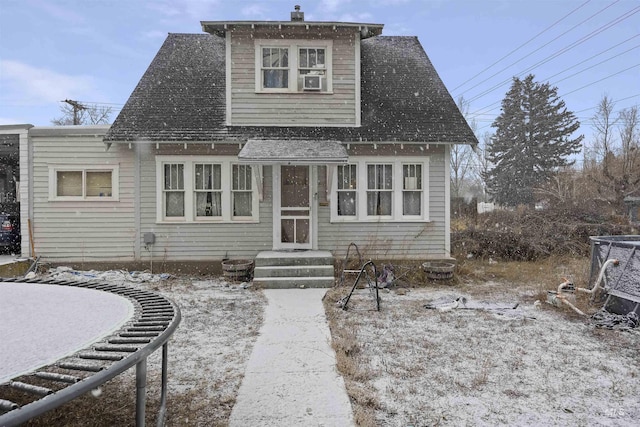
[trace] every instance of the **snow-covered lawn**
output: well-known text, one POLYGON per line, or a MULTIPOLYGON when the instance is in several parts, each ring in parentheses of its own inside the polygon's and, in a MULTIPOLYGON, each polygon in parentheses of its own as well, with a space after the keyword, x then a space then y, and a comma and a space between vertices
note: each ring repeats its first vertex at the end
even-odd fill
MULTIPOLYGON (((50 272, 49 277, 70 280, 96 279, 154 291, 173 299, 181 309, 182 322, 168 344, 168 403, 167 426, 199 425, 204 426, 223 426, 227 424, 254 343, 261 325, 266 301, 263 294, 242 283, 229 283, 220 278, 171 277, 167 275, 135 274, 131 275, 125 272, 83 272, 60 269, 50 272)), ((130 369, 107 384, 100 390, 77 399, 62 407, 31 422, 30 425, 44 426, 55 425, 84 426, 134 425, 135 417, 135 369, 130 369)), ((147 424, 155 425, 158 407, 161 372, 161 351, 157 350, 148 360, 147 424)))
POLYGON ((356 290, 345 312, 333 303, 348 292, 344 288, 332 290, 325 302, 332 325, 334 345, 359 424, 375 426, 487 425, 577 425, 636 426, 640 417, 640 338, 639 333, 595 329, 576 315, 545 304, 534 306, 535 287, 523 288, 522 292, 492 292, 491 288, 505 289, 504 285, 488 282, 476 282, 463 287, 444 286, 423 288, 397 289, 381 293, 381 312, 372 311, 374 305, 369 290, 356 290), (441 305, 462 296, 466 298, 468 307, 445 311, 424 308, 427 304, 441 305), (497 302, 502 307, 521 303, 516 310, 487 310, 478 308, 495 306, 497 302))
MULTIPOLYGON (((367 289, 357 290, 345 312, 334 303, 349 291, 344 287, 330 290, 325 302, 340 370, 345 378, 356 420, 363 426, 494 425, 579 425, 635 426, 640 418, 640 333, 596 329, 575 313, 546 305, 533 306, 542 289, 534 280, 523 279, 517 286, 485 278, 490 275, 486 271, 482 280, 472 274, 455 286, 444 284, 381 291, 381 312, 373 311, 374 303, 367 289), (462 296, 466 298, 467 307, 446 311, 424 308, 428 304, 440 305, 462 296), (487 310, 482 308, 503 307, 520 303, 517 310, 487 310)), ((168 425, 227 425, 252 347, 262 322, 265 300, 261 292, 241 284, 228 284, 224 280, 181 277, 147 282, 144 276, 131 285, 159 292, 176 301, 181 308, 183 319, 169 346, 169 380, 168 425)), ((111 395, 108 384, 100 397, 86 396, 84 405, 73 409, 74 402, 58 412, 58 416, 76 413, 76 418, 53 418, 35 425, 111 425, 132 423, 135 379, 132 369, 118 379, 111 395), (87 417, 89 412, 97 414, 94 420, 87 417)), ((157 351, 150 359, 148 423, 154 424, 160 374, 160 357, 157 351)), ((535 266, 534 276, 550 275, 546 266, 535 266)), ((120 284, 117 274, 105 278, 120 284)), ((504 265, 505 272, 520 267, 504 265)))

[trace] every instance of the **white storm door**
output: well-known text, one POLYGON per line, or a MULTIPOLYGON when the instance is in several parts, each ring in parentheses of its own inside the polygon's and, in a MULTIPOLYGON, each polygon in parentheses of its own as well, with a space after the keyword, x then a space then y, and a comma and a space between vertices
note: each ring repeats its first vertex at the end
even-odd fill
POLYGON ((274 249, 311 249, 313 232, 312 225, 312 196, 310 166, 286 165, 274 166, 274 221, 274 249))

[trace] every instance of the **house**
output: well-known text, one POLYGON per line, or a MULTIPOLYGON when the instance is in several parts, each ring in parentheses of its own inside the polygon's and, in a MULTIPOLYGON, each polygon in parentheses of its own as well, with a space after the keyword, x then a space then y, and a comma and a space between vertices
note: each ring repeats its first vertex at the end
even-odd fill
POLYGON ((251 21, 201 22, 204 34, 170 34, 111 127, 31 128, 33 233, 37 254, 54 262, 106 261, 119 262, 211 263, 227 259, 260 257, 260 253, 315 253, 343 256, 348 244, 354 241, 367 256, 376 259, 449 259, 449 160, 451 144, 477 144, 476 138, 445 87, 416 37, 382 37, 382 24, 306 21, 298 8, 288 21, 251 21))

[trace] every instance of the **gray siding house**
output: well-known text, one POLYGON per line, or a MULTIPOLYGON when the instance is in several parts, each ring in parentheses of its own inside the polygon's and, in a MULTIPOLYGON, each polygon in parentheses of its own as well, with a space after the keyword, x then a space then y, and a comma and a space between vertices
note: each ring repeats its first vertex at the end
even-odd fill
POLYGON ((205 34, 170 34, 111 127, 31 128, 29 138, 33 235, 37 254, 52 261, 210 262, 238 258, 253 258, 264 252, 321 251, 342 257, 350 242, 355 242, 368 259, 450 259, 449 218, 449 158, 451 145, 478 143, 416 37, 384 37, 381 24, 304 21, 303 13, 296 11, 290 21, 251 21, 201 22, 205 34))

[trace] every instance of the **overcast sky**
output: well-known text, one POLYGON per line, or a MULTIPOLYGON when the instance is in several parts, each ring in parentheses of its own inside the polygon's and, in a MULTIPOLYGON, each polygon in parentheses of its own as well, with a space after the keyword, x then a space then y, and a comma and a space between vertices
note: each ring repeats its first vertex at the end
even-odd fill
POLYGON ((116 116, 169 33, 201 33, 200 21, 241 20, 289 20, 294 4, 301 4, 306 21, 340 21, 385 24, 383 35, 417 36, 454 99, 461 95, 471 102, 470 110, 477 121, 480 135, 488 131, 513 77, 533 73, 538 81, 551 83, 583 124, 583 133, 590 134, 591 116, 604 93, 616 102, 616 109, 640 104, 640 0, 288 0, 0 0, 0 124, 30 123, 36 125, 50 125, 50 121, 60 115, 60 101, 66 99, 111 106, 116 116))

